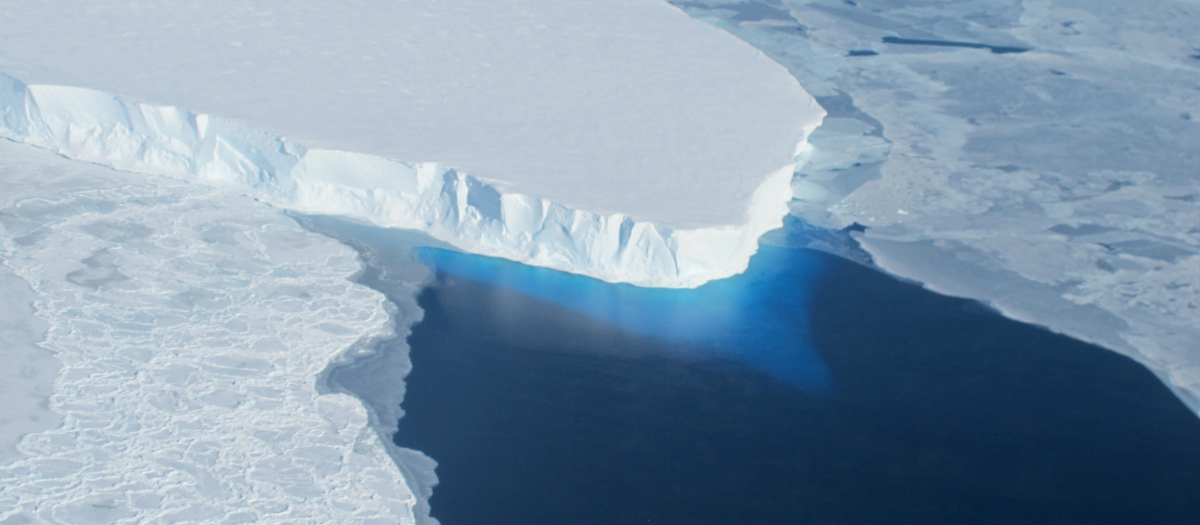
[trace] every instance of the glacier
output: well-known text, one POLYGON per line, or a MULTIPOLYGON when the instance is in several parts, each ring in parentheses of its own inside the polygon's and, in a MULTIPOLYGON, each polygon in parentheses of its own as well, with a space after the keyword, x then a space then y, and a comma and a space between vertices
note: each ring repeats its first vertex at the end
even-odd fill
MULTIPOLYGON (((0 72, 0 108, 4 113, 0 136, 60 153, 64 156, 134 172, 167 175, 241 193, 282 208, 313 214, 335 214, 369 221, 381 226, 423 231, 462 250, 585 275, 608 281, 660 287, 691 287, 744 270, 761 234, 780 227, 792 197, 791 182, 796 163, 776 169, 752 194, 743 224, 677 229, 631 218, 625 213, 603 214, 573 209, 538 197, 502 192, 498 185, 439 163, 411 163, 349 151, 311 149, 232 121, 171 107, 149 105, 89 89, 59 86, 28 85, 0 72)), ((804 137, 820 124, 821 111, 814 104, 804 137)), ((795 157, 801 161, 810 149, 802 137, 796 148, 795 157)))
POLYGON ((499 0, 323 3, 224 0, 193 6, 102 1, 83 6, 57 1, 13 6, 0 21, 0 70, 16 80, 4 81, 7 136, 83 160, 202 181, 241 184, 253 197, 306 212, 345 214, 391 227, 419 228, 464 250, 645 286, 692 286, 742 270, 759 234, 778 226, 792 193, 787 183, 824 111, 785 69, 749 45, 658 0, 585 1, 499 0))

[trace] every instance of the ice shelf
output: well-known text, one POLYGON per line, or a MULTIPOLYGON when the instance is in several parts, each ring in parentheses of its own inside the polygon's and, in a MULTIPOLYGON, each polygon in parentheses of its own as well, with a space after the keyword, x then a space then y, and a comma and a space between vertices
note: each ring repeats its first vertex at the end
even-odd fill
MULTIPOLYGON (((636 221, 624 213, 601 214, 572 208, 537 197, 503 192, 503 187, 439 163, 410 163, 349 151, 309 149, 285 139, 225 119, 165 106, 152 106, 86 88, 38 85, 29 86, 0 72, 0 108, 4 116, 0 136, 45 148, 69 157, 135 172, 168 175, 249 195, 276 206, 311 213, 335 214, 363 219, 384 226, 422 230, 461 249, 615 281, 651 286, 688 287, 741 272, 756 249, 758 236, 780 225, 792 195, 790 184, 795 164, 788 164, 767 175, 749 199, 745 223, 676 230, 652 222, 636 221)), ((798 155, 804 155, 806 143, 802 142, 798 155)))
POLYGON ((0 70, 28 84, 6 79, 5 121, 12 137, 73 157, 116 167, 247 186, 247 193, 277 205, 364 218, 381 225, 422 229, 463 249, 617 281, 656 286, 691 286, 743 270, 760 234, 778 225, 792 194, 788 183, 806 138, 825 113, 785 69, 749 45, 658 0, 582 1, 482 0, 351 3, 300 2, 281 7, 270 1, 226 1, 188 7, 104 1, 81 6, 60 1, 14 6, 0 22, 0 70))

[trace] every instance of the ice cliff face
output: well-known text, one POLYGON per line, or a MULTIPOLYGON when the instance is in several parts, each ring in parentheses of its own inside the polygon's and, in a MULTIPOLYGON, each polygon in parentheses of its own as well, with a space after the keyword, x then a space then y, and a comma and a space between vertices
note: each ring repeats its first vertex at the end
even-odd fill
MULTIPOLYGON (((144 104, 89 89, 25 84, 0 72, 0 107, 4 137, 54 151, 66 157, 135 172, 161 174, 239 192, 276 206, 305 212, 344 215, 388 227, 417 229, 464 250, 590 276, 612 282, 627 282, 644 286, 691 287, 744 270, 761 234, 780 226, 792 196, 791 181, 795 165, 782 166, 755 191, 743 225, 674 230, 617 213, 601 214, 575 209, 531 196, 503 192, 499 186, 438 163, 408 163, 354 152, 307 148, 284 139, 228 120, 171 107, 144 104)), ((807 141, 797 146, 798 160, 808 153, 807 141)), ((819 123, 819 112, 804 133, 805 138, 819 123)))

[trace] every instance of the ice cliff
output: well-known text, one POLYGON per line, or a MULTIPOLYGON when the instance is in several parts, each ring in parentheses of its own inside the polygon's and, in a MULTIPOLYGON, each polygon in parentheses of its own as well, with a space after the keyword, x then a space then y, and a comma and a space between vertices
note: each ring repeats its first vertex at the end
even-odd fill
MULTIPOLYGON (((744 270, 761 234, 780 226, 792 196, 791 181, 795 164, 781 166, 755 190, 743 224, 685 229, 673 229, 618 213, 601 214, 573 208, 533 196, 505 192, 499 185, 436 162, 411 163, 348 151, 310 148, 230 120, 173 107, 152 105, 85 88, 27 84, 0 72, 0 107, 4 137, 59 153, 63 156, 129 171, 165 175, 239 192, 276 206, 304 212, 343 215, 387 227, 415 229, 467 251, 590 276, 612 282, 627 282, 642 286, 691 287, 744 270)), ((809 110, 812 116, 796 149, 796 160, 802 160, 810 149, 804 138, 819 125, 823 111, 814 104, 809 110)))

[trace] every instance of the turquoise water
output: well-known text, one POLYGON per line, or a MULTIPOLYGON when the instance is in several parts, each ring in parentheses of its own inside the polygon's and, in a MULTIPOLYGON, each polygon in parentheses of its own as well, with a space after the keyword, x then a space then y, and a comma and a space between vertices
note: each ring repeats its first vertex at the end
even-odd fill
POLYGON ((747 275, 692 290, 648 290, 609 284, 501 261, 426 249, 420 255, 438 274, 418 299, 426 316, 408 339, 413 364, 395 443, 421 450, 439 462, 432 512, 445 525, 677 524, 681 525, 776 524, 984 523, 1020 525, 1126 525, 1130 523, 1191 523, 1200 512, 1200 421, 1144 367, 1111 352, 1003 318, 972 302, 944 297, 819 252, 764 246, 747 275))
MULTIPOLYGON (((330 382, 376 404, 405 395, 394 443, 423 451, 438 462, 432 514, 445 525, 643 525, 970 523, 1025 525, 1105 525, 1193 523, 1200 512, 1200 421, 1152 373, 1126 357, 997 315, 974 302, 940 296, 852 262, 809 250, 764 246, 744 275, 691 290, 652 290, 605 283, 504 261, 427 248, 416 252, 436 272, 417 299, 424 316, 406 340, 381 341, 377 358, 330 372, 330 382)), ((411 294, 426 272, 410 255, 415 239, 363 225, 327 224, 325 229, 359 249, 369 265, 358 281, 388 294, 406 314, 416 314, 411 294)), ((769 236, 778 245, 801 245, 802 224, 769 236)))
POLYGON ((711 352, 713 356, 736 360, 803 391, 817 395, 829 394, 834 385, 827 365, 817 356, 806 320, 809 296, 823 269, 820 261, 797 250, 766 246, 754 257, 755 263, 744 273, 692 289, 647 288, 602 282, 594 279, 498 259, 433 248, 418 249, 418 259, 444 273, 510 290, 597 319, 617 329, 669 343, 676 343, 690 353, 711 352))

